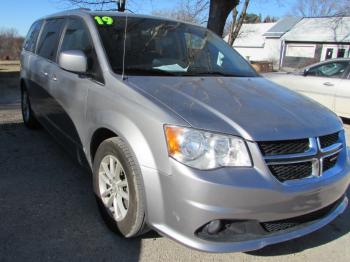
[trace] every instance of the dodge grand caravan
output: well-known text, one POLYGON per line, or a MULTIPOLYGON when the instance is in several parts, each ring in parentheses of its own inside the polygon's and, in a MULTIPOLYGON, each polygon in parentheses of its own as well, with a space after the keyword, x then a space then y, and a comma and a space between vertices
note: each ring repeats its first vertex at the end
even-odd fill
POLYGON ((108 226, 125 237, 134 237, 151 228, 189 247, 210 252, 227 252, 255 250, 267 245, 299 237, 325 226, 345 210, 348 200, 345 194, 349 184, 350 161, 342 122, 335 114, 312 100, 272 83, 259 76, 243 58, 220 38, 202 27, 168 19, 137 15, 76 10, 45 17, 32 25, 24 44, 21 60, 21 89, 23 119, 26 126, 32 128, 43 126, 55 138, 83 165, 92 171, 93 187, 101 214, 108 226))

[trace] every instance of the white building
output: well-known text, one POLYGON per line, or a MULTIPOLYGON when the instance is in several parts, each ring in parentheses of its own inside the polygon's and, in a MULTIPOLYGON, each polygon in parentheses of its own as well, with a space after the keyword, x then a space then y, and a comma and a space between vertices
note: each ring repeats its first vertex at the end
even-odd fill
POLYGON ((327 59, 349 57, 350 53, 350 17, 322 17, 320 18, 304 18, 300 21, 288 32, 282 37, 282 40, 281 67, 286 68, 302 68, 310 64, 322 61, 327 59))
MULTIPOLYGON (((243 24, 239 35, 232 46, 244 57, 251 61, 264 61, 269 60, 277 56, 272 53, 274 53, 273 48, 270 47, 270 41, 265 40, 264 34, 272 27, 277 23, 260 23, 256 24, 243 24)), ((281 42, 278 42, 279 47, 281 42)), ((228 36, 224 39, 227 40, 228 36)), ((278 53, 277 59, 279 55, 278 53)))
POLYGON ((234 48, 243 56, 252 61, 268 61, 273 63, 275 69, 283 68, 290 69, 302 68, 308 65, 328 59, 342 57, 349 57, 350 53, 350 17, 335 17, 305 18, 293 17, 289 16, 282 19, 275 23, 243 24, 240 34, 234 43, 234 48))
MULTIPOLYGON (((244 57, 248 59, 246 60, 257 62, 266 61, 273 62, 274 68, 278 70, 280 62, 282 42, 281 37, 297 23, 301 19, 297 17, 290 17, 290 16, 282 19, 275 23, 243 24, 239 35, 232 46, 244 57)), ((228 36, 224 38, 227 42, 228 36)))

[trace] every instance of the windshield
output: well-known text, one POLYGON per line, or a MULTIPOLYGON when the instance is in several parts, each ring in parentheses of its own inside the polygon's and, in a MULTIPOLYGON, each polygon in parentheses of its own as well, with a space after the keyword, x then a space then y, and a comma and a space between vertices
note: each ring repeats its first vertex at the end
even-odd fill
POLYGON ((123 67, 123 62, 124 40, 125 42, 125 74, 138 75, 158 75, 181 76, 192 76, 215 75, 228 76, 251 77, 258 76, 252 67, 242 57, 220 38, 211 32, 201 27, 182 23, 174 21, 167 21, 159 19, 128 17, 127 23, 126 38, 124 37, 126 18, 115 16, 93 16, 95 21, 110 64, 114 72, 121 74, 123 67))

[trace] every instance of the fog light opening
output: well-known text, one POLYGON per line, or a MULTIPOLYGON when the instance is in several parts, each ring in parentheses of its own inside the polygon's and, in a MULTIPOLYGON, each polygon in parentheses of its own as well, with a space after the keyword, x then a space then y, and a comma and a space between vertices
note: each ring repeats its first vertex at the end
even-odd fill
POLYGON ((207 227, 207 232, 212 235, 215 234, 217 234, 222 228, 222 221, 220 220, 214 220, 210 222, 207 227))

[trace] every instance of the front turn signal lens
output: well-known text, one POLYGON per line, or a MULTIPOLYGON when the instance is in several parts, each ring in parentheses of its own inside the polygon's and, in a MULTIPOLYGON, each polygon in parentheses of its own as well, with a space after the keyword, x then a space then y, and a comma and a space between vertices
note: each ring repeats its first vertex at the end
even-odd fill
POLYGON ((183 132, 183 129, 179 127, 174 127, 166 126, 165 129, 166 137, 167 141, 168 151, 170 155, 175 155, 179 153, 180 153, 180 140, 179 142, 180 137, 183 132))

